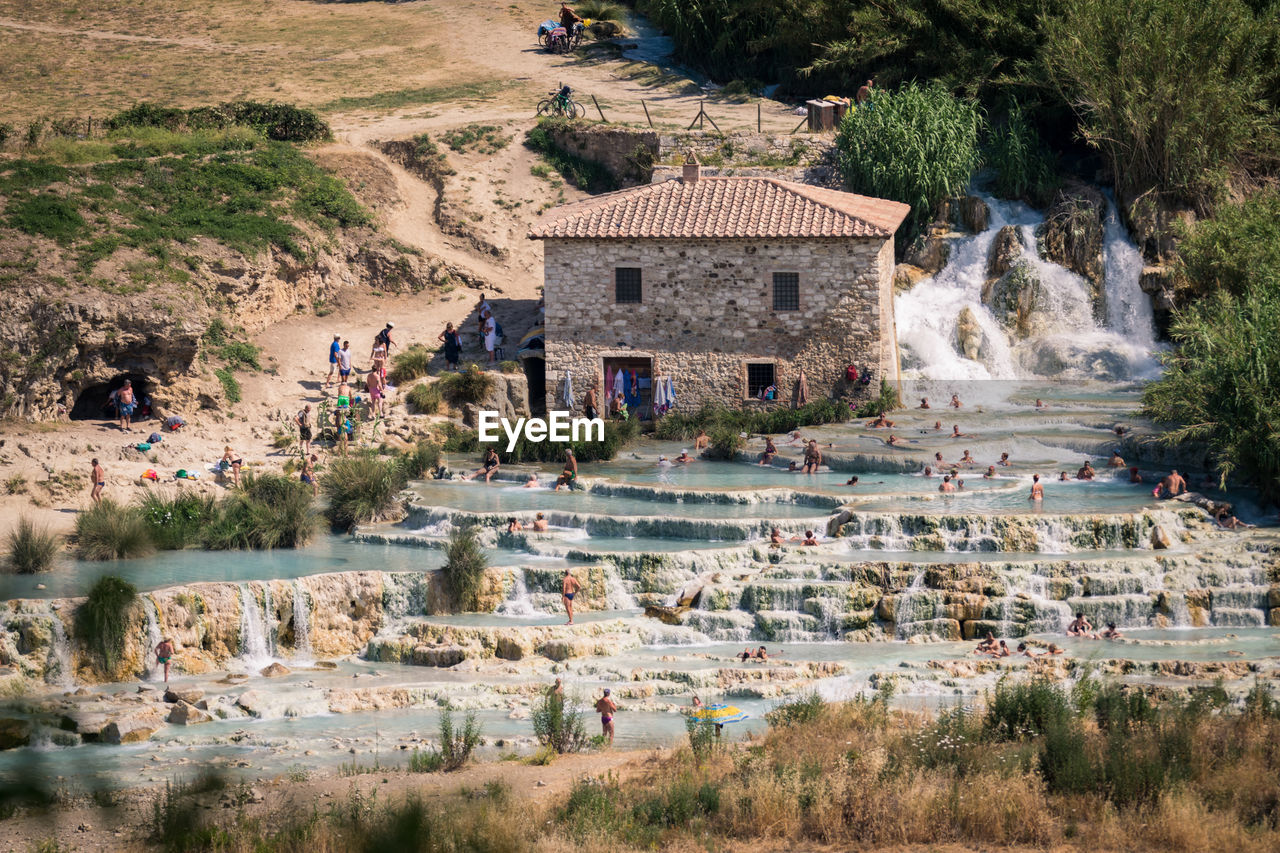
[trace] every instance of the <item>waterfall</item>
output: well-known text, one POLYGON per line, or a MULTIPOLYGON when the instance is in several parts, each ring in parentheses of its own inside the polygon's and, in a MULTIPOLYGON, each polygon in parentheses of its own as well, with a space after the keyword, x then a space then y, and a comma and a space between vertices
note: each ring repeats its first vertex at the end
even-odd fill
POLYGON ((314 658, 309 632, 310 611, 305 591, 300 581, 295 580, 293 584, 293 617, 294 639, 294 656, 296 662, 312 662, 314 658))
POLYGON ((273 606, 270 583, 263 583, 263 613, 262 632, 264 636, 268 656, 274 659, 278 657, 275 617, 275 611, 273 606))
POLYGON ((271 661, 271 656, 268 650, 266 635, 266 624, 257 602, 248 585, 242 583, 239 587, 241 607, 241 624, 240 657, 253 666, 265 665, 271 661))
POLYGON ((612 610, 630 610, 638 608, 634 598, 627 590, 615 568, 611 565, 605 565, 606 600, 607 606, 612 610))
POLYGON ((46 665, 45 679, 47 683, 65 687, 73 685, 74 681, 71 648, 63 623, 57 613, 51 613, 51 625, 52 641, 46 665))
POLYGON ((163 675, 163 665, 157 663, 155 651, 163 638, 158 622, 158 610, 150 595, 141 596, 146 616, 147 643, 144 652, 143 664, 145 668, 145 678, 149 681, 155 681, 163 675))
POLYGON ((518 566, 513 572, 513 587, 510 596, 498 606, 498 612, 508 616, 521 617, 529 617, 537 615, 527 587, 524 568, 518 566))
POLYGON ((1021 203, 1001 201, 982 194, 991 211, 989 227, 985 232, 953 240, 950 260, 942 270, 896 298, 895 312, 906 377, 928 380, 1137 378, 1150 375, 1158 368, 1152 353, 1156 345, 1150 300, 1140 289, 1141 257, 1118 220, 1112 202, 1104 233, 1104 281, 1102 298, 1106 317, 1104 325, 1097 324, 1090 283, 1063 267, 1038 257, 1034 230, 1044 221, 1043 215, 1021 203), (1001 227, 1016 226, 1024 244, 1017 260, 1040 284, 1030 335, 1023 340, 1011 335, 981 297, 987 280, 988 254, 1001 227), (958 338, 959 316, 967 307, 982 337, 977 360, 969 360, 962 353, 958 338))

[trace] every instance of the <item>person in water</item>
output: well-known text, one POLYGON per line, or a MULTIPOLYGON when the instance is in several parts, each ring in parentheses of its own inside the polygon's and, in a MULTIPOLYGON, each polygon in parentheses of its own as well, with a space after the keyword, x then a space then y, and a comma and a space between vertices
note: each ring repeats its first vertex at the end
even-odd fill
POLYGON ((1076 480, 1091 481, 1095 479, 1096 473, 1089 460, 1085 460, 1084 464, 1078 471, 1076 475, 1076 480))
POLYGON ((510 533, 517 532, 523 530, 523 526, 517 517, 510 517, 507 526, 507 532, 510 533))
POLYGON ((928 401, 927 397, 922 397, 920 404, 918 408, 924 410, 930 409, 931 407, 928 401))
POLYGON ((955 438, 966 437, 966 435, 960 432, 958 424, 953 425, 953 430, 952 437, 955 438))
POLYGON ((944 493, 951 493, 955 491, 955 487, 952 483, 952 479, 950 474, 944 475, 943 480, 938 489, 939 492, 944 493))
POLYGON ((608 739, 609 745, 612 746, 614 741, 614 716, 619 708, 611 697, 611 692, 609 688, 604 688, 602 697, 595 704, 595 709, 601 716, 602 732, 608 739))
POLYGON ((1074 620, 1068 625, 1067 634, 1070 636, 1092 638, 1095 636, 1093 627, 1083 612, 1076 612, 1074 620))
POLYGON ((573 625, 573 599, 581 587, 581 584, 572 573, 571 568, 565 568, 562 580, 562 601, 565 607, 568 617, 568 622, 565 624, 573 625))
POLYGON ((542 512, 537 512, 532 527, 535 532, 546 532, 549 527, 548 523, 542 512))
POLYGON ((175 653, 172 642, 167 638, 163 638, 156 648, 155 652, 158 665, 163 665, 163 680, 167 684, 169 680, 171 661, 175 653))
POLYGON ((988 630, 983 638, 976 647, 973 653, 978 654, 984 654, 994 650, 997 646, 997 642, 991 631, 988 630))
POLYGON ((805 449, 803 472, 807 474, 816 474, 822 462, 822 455, 817 446, 816 440, 811 439, 805 449))
POLYGON ((850 486, 855 486, 859 483, 859 478, 857 475, 853 475, 846 481, 845 485, 850 486))
POLYGON ((1157 496, 1164 498, 1172 498, 1182 494, 1187 490, 1186 482, 1175 468, 1173 471, 1162 480, 1160 485, 1157 490, 1157 496))
POLYGON ((996 474, 995 470, 995 466, 989 466, 987 470, 983 475, 983 479, 991 479, 995 478, 996 474))
POLYGON ((1137 466, 1131 466, 1129 469, 1129 482, 1132 484, 1140 484, 1144 481, 1137 466))
POLYGON ((1124 459, 1120 455, 1119 448, 1113 450, 1106 467, 1113 468, 1122 468, 1127 467, 1124 459))
POLYGON ((785 541, 785 540, 779 528, 773 527, 770 534, 770 547, 773 548, 780 547, 785 541))
POLYGON ((958 395, 953 393, 951 397, 950 406, 957 409, 961 408, 963 405, 958 397, 958 395))
POLYGON ((470 479, 477 479, 483 476, 486 483, 490 482, 491 478, 500 468, 500 462, 496 450, 491 446, 486 449, 482 462, 482 467, 478 469, 472 474, 470 479))
POLYGON ((568 488, 571 492, 578 475, 577 462, 571 449, 565 448, 565 461, 564 468, 561 475, 557 479, 554 490, 559 491, 562 486, 568 488))
POLYGON ((1044 497, 1043 486, 1040 482, 1040 478, 1038 474, 1033 474, 1033 484, 1030 492, 1029 499, 1034 502, 1042 502, 1044 497))
POLYGON ((815 546, 818 544, 813 530, 806 530, 804 539, 801 543, 802 546, 815 546))
POLYGON ((1109 622, 1104 630, 1100 634, 1101 638, 1109 640, 1117 640, 1123 638, 1123 634, 1118 630, 1114 622, 1109 622))
POLYGON ((694 441, 695 451, 701 451, 707 449, 711 443, 708 435, 704 429, 699 429, 694 441))
POLYGON ((963 453, 962 457, 959 461, 960 465, 968 466, 976 464, 976 460, 972 456, 970 450, 966 449, 963 453))
POLYGON ((1002 452, 1000 459, 997 464, 1007 467, 1011 465, 1008 452, 1002 452))
POLYGON ((1060 471, 1059 478, 1058 478, 1060 482, 1067 482, 1071 479, 1066 471, 1060 471))
POLYGON ((765 449, 760 455, 758 464, 763 465, 769 465, 778 452, 771 437, 765 437, 765 449))

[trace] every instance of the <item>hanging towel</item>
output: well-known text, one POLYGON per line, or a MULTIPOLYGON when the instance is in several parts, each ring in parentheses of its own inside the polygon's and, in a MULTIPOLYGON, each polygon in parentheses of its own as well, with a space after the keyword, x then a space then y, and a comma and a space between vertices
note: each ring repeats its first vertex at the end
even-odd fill
POLYGON ((677 398, 673 379, 669 374, 666 380, 666 401, 668 410, 675 407, 677 398))
POLYGON ((572 386, 572 377, 570 371, 566 371, 564 381, 563 398, 566 410, 572 412, 576 407, 572 386))
POLYGON ((809 400, 809 392, 806 375, 802 368, 794 384, 791 404, 793 409, 806 405, 809 400))
POLYGON ((603 389, 605 397, 607 398, 612 396, 612 390, 614 382, 613 374, 610 368, 606 367, 604 373, 604 380, 603 389))
POLYGON ((653 390, 653 407, 656 414, 663 414, 666 410, 666 399, 664 385, 664 379, 658 378, 652 382, 653 390))
POLYGON ((613 389, 613 394, 625 393, 625 372, 620 368, 614 378, 613 389))

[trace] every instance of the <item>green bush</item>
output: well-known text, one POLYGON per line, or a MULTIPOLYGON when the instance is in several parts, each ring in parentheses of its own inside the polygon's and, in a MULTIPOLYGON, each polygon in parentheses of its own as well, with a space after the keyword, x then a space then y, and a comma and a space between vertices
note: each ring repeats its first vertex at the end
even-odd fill
POLYGON ((245 368, 256 371, 261 369, 259 358, 261 353, 261 348, 248 342, 240 341, 234 341, 226 344, 220 348, 218 355, 233 369, 245 368))
POLYGON ((12 227, 31 235, 43 236, 65 244, 81 236, 87 228, 87 222, 72 201, 52 194, 40 194, 14 200, 7 207, 8 214, 7 223, 12 227))
POLYGON ((1266 94, 1275 83, 1274 52, 1280 33, 1280 18, 1271 4, 1229 0, 1063 0, 1056 15, 1045 16, 1043 62, 1051 81, 1077 114, 1083 139, 1102 153, 1121 191, 1140 193, 1154 187, 1175 192, 1185 200, 1206 208, 1223 193, 1230 172, 1276 154, 1278 135, 1273 104, 1266 104, 1266 94))
POLYGON ((656 424, 655 437, 664 440, 692 440, 700 429, 707 431, 709 436, 712 430, 718 428, 751 434, 779 434, 789 432, 801 427, 849 421, 851 414, 848 405, 841 401, 823 398, 796 409, 780 407, 765 411, 746 411, 707 405, 696 412, 687 414, 675 412, 663 416, 656 424))
POLYGON ((853 414, 857 418, 874 417, 884 412, 889 412, 902 407, 901 400, 896 389, 885 380, 881 379, 880 384, 879 395, 862 403, 853 414))
POLYGON ((997 684, 993 693, 988 696, 984 730, 987 737, 996 741, 1015 741, 1035 737, 1067 719, 1074 719, 1074 709, 1067 693, 1047 678, 1037 678, 1027 681, 1014 682, 1004 677, 997 684))
POLYGON ((708 431, 709 445, 706 451, 707 456, 714 459, 731 460, 735 459, 738 452, 745 447, 747 438, 734 427, 726 425, 715 425, 708 431))
POLYGON ((266 474, 242 476, 242 488, 226 497, 217 508, 216 514, 202 531, 202 544, 209 550, 296 548, 306 545, 314 534, 317 521, 311 489, 299 480, 282 475, 266 474))
POLYGON ((1169 333, 1176 348, 1164 356, 1164 375, 1144 389, 1143 411, 1159 423, 1174 425, 1161 439, 1171 445, 1197 441, 1205 444, 1209 465, 1218 472, 1221 484, 1236 476, 1256 486, 1264 500, 1280 499, 1280 385, 1276 380, 1280 373, 1280 294, 1255 291, 1239 298, 1221 291, 1207 296, 1178 314, 1169 333))
POLYGON ((531 719, 537 742, 559 754, 574 753, 582 751, 588 742, 582 710, 577 705, 568 703, 563 694, 548 689, 534 705, 531 711, 531 719))
POLYGON ((415 412, 419 414, 434 414, 438 412, 442 403, 441 382, 421 383, 412 387, 406 396, 406 400, 415 412))
POLYGON ((433 472, 441 464, 441 446, 421 439, 412 449, 403 452, 400 458, 400 463, 405 476, 409 479, 421 479, 433 472))
POLYGON ((498 368, 501 373, 511 375, 518 375, 523 374, 523 367, 519 361, 511 360, 505 360, 498 363, 498 368))
POLYGON ((702 764, 716 752, 720 744, 720 740, 714 722, 690 715, 685 720, 686 731, 691 751, 697 763, 702 764))
POLYGON ((214 106, 181 109, 143 102, 107 118, 104 125, 110 130, 138 127, 160 127, 171 131, 219 128, 242 125, 256 129, 269 139, 285 142, 310 142, 331 138, 330 128, 315 111, 286 104, 270 102, 236 101, 214 106))
POLYGON ((1280 190, 1272 188, 1258 192, 1241 203, 1219 205, 1211 218, 1202 220, 1186 233, 1178 246, 1179 276, 1188 296, 1222 292, 1241 297, 1254 291, 1280 296, 1280 190))
POLYGON ((61 546, 60 537, 45 527, 38 527, 28 517, 24 516, 18 519, 17 523, 7 536, 7 551, 5 564, 10 571, 22 574, 32 574, 49 570, 61 546))
POLYGON ((73 537, 77 557, 87 560, 127 559, 145 556, 155 549, 149 526, 136 507, 121 505, 109 499, 104 499, 77 515, 73 537))
POLYGON ((912 83, 892 92, 878 91, 872 99, 875 108, 851 110, 843 119, 836 139, 838 164, 848 189, 856 193, 903 202, 912 208, 898 233, 897 245, 902 250, 925 229, 943 200, 961 193, 981 163, 979 140, 984 121, 977 103, 954 95, 939 85, 922 86, 912 83))
POLYGON ((494 378, 473 363, 461 372, 448 374, 439 380, 444 396, 455 404, 480 404, 491 392, 494 385, 494 378))
POLYGON ((622 6, 610 0, 581 0, 573 7, 576 13, 585 19, 596 21, 610 21, 619 23, 623 22, 625 16, 622 6))
POLYGON ((413 344, 392 357, 390 370, 388 370, 387 378, 394 385, 401 385, 418 378, 429 374, 430 363, 434 352, 421 344, 413 344))
POLYGON ((1056 157, 1044 143, 1026 111, 1018 102, 1014 101, 1010 103, 1004 123, 991 127, 986 141, 984 161, 994 171, 994 191, 997 196, 1008 199, 1021 199, 1039 207, 1047 206, 1060 183, 1056 166, 1056 157))
POLYGON ((479 446, 477 431, 461 427, 451 421, 447 421, 442 426, 444 437, 442 448, 445 452, 456 453, 473 453, 477 451, 479 446))
POLYGON ((488 558, 479 542, 476 528, 472 526, 454 527, 450 533, 445 552, 445 562, 442 568, 445 585, 456 608, 464 613, 477 611, 485 574, 488 567, 488 558))
POLYGON ((118 576, 106 575, 99 579, 90 590, 85 600, 77 609, 75 615, 75 634, 81 645, 96 655, 105 673, 113 674, 124 655, 127 634, 131 626, 134 609, 137 605, 137 589, 131 584, 118 576))
POLYGON ((334 529, 347 530, 358 524, 387 520, 395 516, 398 509, 398 495, 407 483, 406 471, 398 459, 380 459, 376 455, 362 453, 332 460, 320 482, 322 492, 330 500, 326 514, 334 529))
POLYGON ((232 368, 228 367, 214 369, 214 374, 221 384, 224 393, 229 403, 237 403, 242 401, 242 391, 239 383, 235 376, 232 368))
POLYGON ((785 727, 809 723, 815 721, 825 713, 828 704, 815 690, 776 706, 765 715, 767 721, 771 727, 785 727))
POLYGON ((481 730, 475 711, 467 711, 461 728, 455 728, 452 706, 447 702, 441 709, 439 722, 440 750, 443 771, 450 772, 462 768, 470 759, 475 747, 479 745, 481 737, 481 730))
POLYGON ((214 498, 180 490, 176 492, 147 491, 138 502, 138 509, 147 525, 153 542, 162 550, 180 550, 199 542, 203 527, 218 514, 214 498))
POLYGON ((444 761, 442 756, 438 750, 431 748, 424 751, 415 748, 411 754, 408 766, 409 772, 416 773, 431 773, 438 772, 443 769, 444 761))

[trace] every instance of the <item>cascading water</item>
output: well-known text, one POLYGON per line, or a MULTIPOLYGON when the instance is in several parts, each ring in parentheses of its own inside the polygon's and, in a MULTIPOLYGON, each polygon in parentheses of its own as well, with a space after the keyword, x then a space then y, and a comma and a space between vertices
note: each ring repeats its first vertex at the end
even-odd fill
POLYGON ((1150 301, 1138 286, 1143 260, 1125 232, 1111 203, 1104 234, 1104 284, 1102 298, 1106 320, 1102 326, 1097 322, 1089 283, 1065 268, 1038 257, 1034 232, 1044 216, 1024 204, 980 196, 991 209, 989 228, 980 234, 954 240, 950 261, 940 272, 897 297, 895 311, 904 372, 908 378, 933 380, 1032 379, 1136 379, 1152 375, 1158 367, 1152 353, 1157 349, 1150 301), (1021 339, 1009 332, 981 297, 988 280, 988 258, 997 234, 1006 224, 1017 227, 1022 245, 1016 263, 1040 283, 1029 336, 1021 339), (961 315, 967 308, 981 340, 974 360, 964 356, 960 339, 961 315))
POLYGON ((511 594, 498 608, 498 612, 508 616, 521 617, 529 617, 537 615, 526 584, 525 573, 523 567, 517 567, 513 573, 513 586, 511 594))
POLYGON ((56 613, 51 616, 51 627, 52 639, 45 677, 46 683, 54 684, 58 686, 70 686, 74 682, 71 650, 70 643, 61 620, 56 613))
POLYGON ((314 658, 310 636, 310 610, 307 599, 306 593, 300 582, 295 580, 293 587, 294 659, 298 662, 312 662, 314 658))
POLYGON ((263 615, 253 594, 248 585, 240 585, 241 623, 240 657, 253 666, 265 665, 271 661, 266 638, 267 629, 263 615))
POLYGON ((635 599, 627 590, 616 570, 611 566, 606 566, 605 570, 606 592, 606 599, 608 607, 613 610, 630 610, 638 608, 635 599))
POLYGON ((163 665, 159 664, 156 659, 155 650, 163 639, 158 622, 158 612, 155 604, 149 595, 142 595, 142 599, 146 616, 147 644, 143 658, 146 669, 145 678, 150 681, 156 681, 163 673, 163 665))

